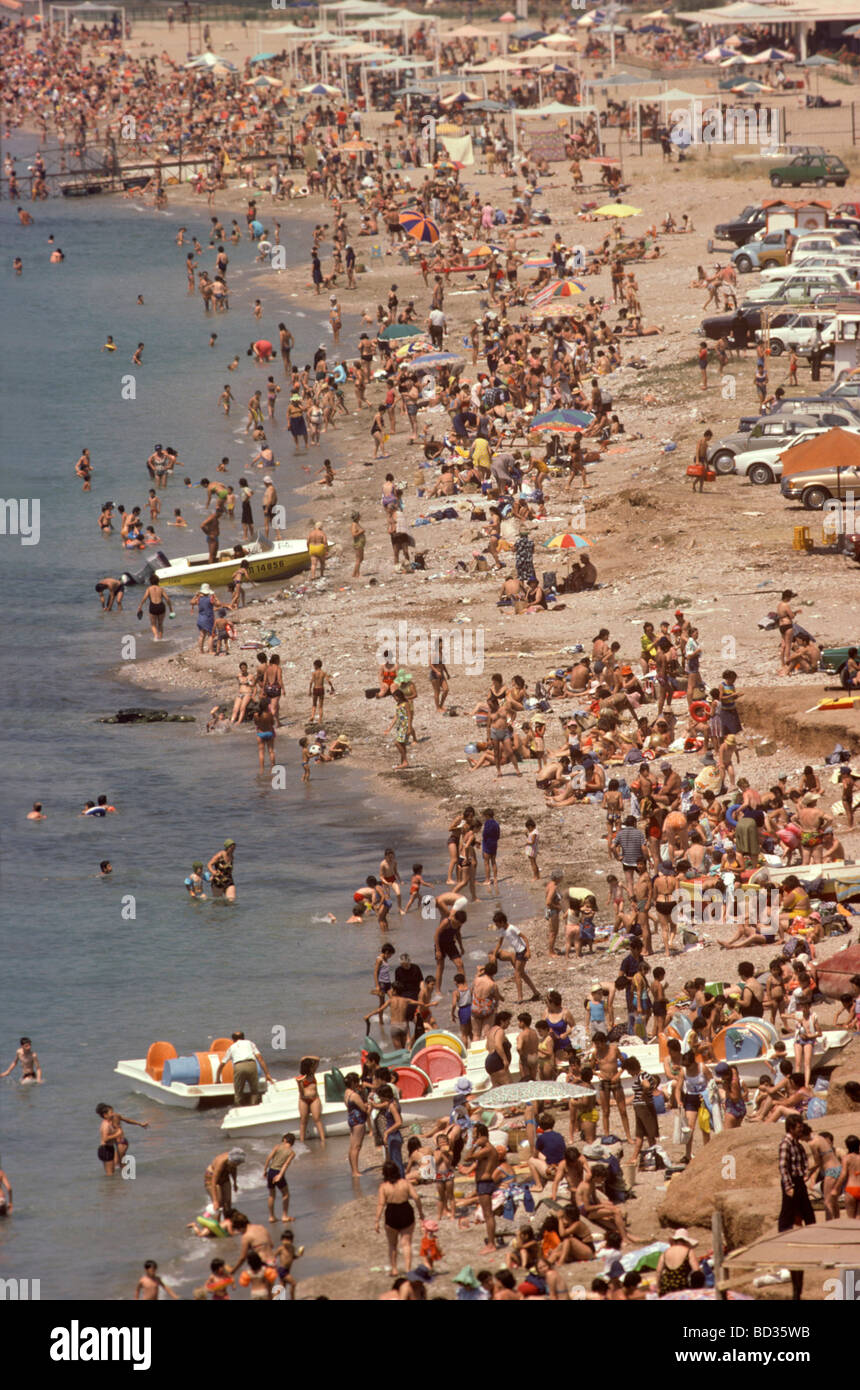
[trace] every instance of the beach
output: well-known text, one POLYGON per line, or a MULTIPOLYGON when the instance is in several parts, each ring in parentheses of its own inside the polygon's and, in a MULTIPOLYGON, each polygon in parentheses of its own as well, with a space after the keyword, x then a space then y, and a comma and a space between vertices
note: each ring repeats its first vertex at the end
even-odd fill
MULTIPOLYGON (((22 346, 10 330, 2 351, 8 391, 18 399, 8 489, 24 486, 17 460, 28 460, 28 488, 41 494, 44 541, 11 579, 12 610, 28 635, 10 702, 8 803, 15 818, 40 795, 49 821, 16 826, 7 851, 8 919, 31 923, 30 888, 41 883, 34 921, 45 956, 20 975, 15 1010, 77 1110, 76 1145, 95 1132, 91 1109, 104 1093, 151 1120, 154 1134, 139 1137, 146 1200, 112 1182, 109 1203, 123 1236, 120 1253, 94 1245, 83 1290, 56 1279, 44 1297, 124 1298, 156 1217, 162 1274, 188 1298, 210 1244, 187 1237, 203 1170, 221 1142, 217 1113, 183 1115, 120 1093, 109 1069, 164 1036, 185 1052, 241 1026, 285 1076, 310 1052, 327 1064, 357 1061, 380 935, 374 919, 345 926, 354 893, 392 843, 405 882, 417 860, 438 894, 445 887, 447 829, 466 806, 491 807, 501 826, 498 894, 480 885, 463 934, 469 977, 495 941, 490 918, 500 904, 530 940, 529 974, 542 995, 555 988, 580 1020, 594 979, 611 979, 618 965, 605 951, 562 960, 548 956, 543 888, 552 867, 597 899, 599 920, 610 918, 606 817, 597 804, 548 804, 533 761, 472 771, 468 761, 486 728, 475 716, 495 672, 533 688, 571 665, 605 626, 620 643, 620 659, 638 662, 643 623, 683 618, 697 627, 709 686, 729 666, 743 698, 739 758, 725 792, 743 775, 761 792, 815 764, 848 861, 857 859, 860 832, 840 818, 838 775, 823 761, 837 742, 860 753, 856 710, 814 711, 827 683, 824 673, 779 675, 779 636, 768 621, 783 591, 799 583, 793 610, 821 647, 845 645, 857 635, 852 561, 821 543, 820 514, 787 510, 778 489, 720 476, 695 493, 685 472, 706 424, 718 439, 758 409, 751 354, 732 355, 701 391, 697 352, 705 291, 696 281, 715 222, 763 194, 760 170, 699 150, 677 163, 652 144, 623 151, 633 237, 669 213, 695 226, 648 239, 661 254, 634 263, 645 336, 621 338, 621 365, 600 378, 623 425, 581 480, 546 474, 542 502, 512 531, 495 572, 487 548, 488 503, 474 486, 431 500, 440 473, 423 446, 451 431, 450 413, 439 403, 418 410, 419 443, 409 444, 407 417, 395 400, 378 459, 369 428, 389 381, 371 380, 363 411, 345 383, 345 407, 308 451, 296 451, 284 420, 290 381, 279 361, 255 363, 247 345, 290 326, 297 368, 324 347, 330 362, 353 362, 393 288, 424 326, 433 285, 385 234, 358 235, 359 210, 345 202, 357 259, 355 289, 341 276, 317 294, 310 273, 314 229, 334 214, 319 196, 284 202, 234 176, 208 197, 168 184, 166 207, 112 198, 35 205, 13 307, 29 324, 22 346), (144 504, 150 484, 142 462, 159 437, 176 445, 182 462, 160 494, 159 548, 171 558, 205 549, 203 477, 237 488, 247 475, 259 517, 264 475, 273 477, 290 539, 303 540, 315 522, 329 541, 324 576, 248 585, 227 655, 199 650, 190 590, 171 591, 178 615, 161 649, 133 618, 143 587, 127 586, 123 613, 100 611, 91 585, 146 561, 96 531, 99 503, 144 504), (255 724, 210 723, 233 706, 238 660, 279 653, 285 682, 276 746, 285 781, 257 775, 255 724), (586 537, 597 585, 530 612, 499 605, 501 583, 515 574, 514 537, 532 539, 536 576, 566 574, 570 556, 546 543, 568 532, 586 537), (246 234, 229 248, 230 312, 209 314, 185 292, 183 261, 195 235, 211 270, 208 224, 213 215, 246 234), (212 855, 228 835, 237 839, 238 906, 182 901, 191 860, 212 855), (396 668, 415 680, 415 735, 397 768, 390 699, 368 699, 391 648, 396 668), (257 466, 244 403, 272 372, 282 391, 266 434, 276 462, 257 466), (388 473, 402 493, 402 522, 421 567, 394 565, 384 498, 388 473), (97 848, 89 821, 59 830, 102 785, 121 812, 97 848), (165 709, 195 722, 118 730, 96 722, 128 704, 165 709), (277 220, 286 263, 275 269, 246 235, 249 196, 269 237, 277 220), (36 264, 49 223, 66 256, 63 289, 52 292, 36 264), (445 710, 436 709, 427 667, 437 641, 444 640, 450 688, 445 710), (323 748, 340 735, 350 743, 344 762, 313 762, 303 784, 301 738, 323 748), (323 722, 308 718, 313 661, 332 677, 323 722), (82 493, 73 475, 74 453, 86 444, 94 458, 93 493, 82 493), (357 578, 350 527, 357 512, 368 541, 357 578), (538 822, 539 873, 526 853, 526 818, 538 822), (343 310, 339 343, 331 342, 330 292, 343 310), (814 548, 793 550, 793 527, 810 525, 814 548), (109 331, 121 345, 115 365, 98 351, 109 331), (283 1058, 266 1045, 281 1024, 289 1037, 283 1058), (114 882, 97 882, 98 856, 114 860, 114 882), (140 372, 127 362, 140 333, 147 344, 140 372), (227 418, 217 400, 227 381, 236 400, 227 418), (186 532, 166 529, 176 506, 190 523, 186 532), (38 1001, 59 987, 61 1017, 38 1001), (120 397, 119 377, 131 370, 136 392, 120 397), (331 460, 334 482, 321 481, 323 459, 331 460), (455 500, 455 517, 429 517, 455 500), (81 275, 86 297, 65 282, 81 275)), ((296 1270, 302 1298, 377 1299, 388 1289, 384 1237, 369 1237, 381 1155, 366 1142, 359 1189, 349 1182, 343 1140, 321 1157, 313 1139, 291 1172, 305 1257, 296 1270)), ((551 165, 532 204, 548 222, 497 231, 504 255, 546 251, 552 238, 596 252, 613 225, 575 208, 604 198, 594 164, 574 201, 567 162, 551 165)), ((481 272, 444 277, 445 349, 463 359, 461 385, 476 380, 469 333, 493 303, 481 272)), ((671 998, 691 975, 733 984, 737 955, 719 948, 728 927, 706 925, 697 941, 664 961, 671 998)), ((21 1170, 57 1121, 56 1100, 15 1093, 18 1120, 3 1147, 4 1167, 21 1170)), ((633 1246, 660 1240, 671 1211, 666 1174, 640 1171, 627 1232, 633 1246)), ((69 1244, 78 1246, 102 1209, 94 1156, 65 1173, 61 1190, 73 1211, 69 1244)), ((446 1258, 434 1291, 454 1298, 456 1269, 480 1265, 483 1225, 447 1222, 439 1234, 446 1258)), ((519 716, 544 717, 546 750, 567 744, 563 718, 590 709, 593 691, 546 697, 519 716)), ((35 1233, 39 1204, 32 1193, 0 1261, 24 1260, 35 1273, 55 1232, 35 1233)), ((431 970, 435 922, 414 914, 388 923, 392 942, 431 970)), ((482 156, 459 174, 489 206, 512 209, 512 178, 488 173, 482 156)), ((595 318, 615 319, 609 263, 580 278, 595 318)), ((240 62, 257 48, 252 36, 218 25, 213 40, 240 62)), ((0 230, 9 259, 23 243, 13 210, 4 202, 0 230)), ((667 754, 679 775, 701 773, 703 748, 667 754)), ((604 1256, 565 1272, 582 1290, 607 1267, 604 1256)), ((538 453, 545 443, 520 415, 513 447, 538 453)), ((366 140, 386 139, 390 121, 375 111, 361 117, 366 140)), ((131 52, 164 41, 163 26, 136 28, 131 52)), ((850 943, 847 934, 818 941, 817 965, 850 943)), ((774 947, 757 944, 740 953, 765 973, 774 947)), ((239 512, 221 522, 221 545, 240 543, 239 512)), ((498 976, 503 1003, 518 1012, 509 965, 498 976)), ((759 1291, 740 1278, 734 1287, 758 1297, 788 1298, 790 1285, 759 1291)), ((266 1187, 258 1176, 243 1184, 256 1213, 266 1187)), ((823 1028, 832 1027, 837 1001, 815 1004, 823 1028)), ((450 1027, 450 974, 436 1017, 450 1027)), ((508 320, 525 323, 529 308, 511 304, 508 320)), ((166 44, 174 59, 185 55, 178 32, 166 44)), ((498 1227, 507 1243, 521 1218, 498 1227)), ((31 135, 13 136, 25 159, 31 135)), ((770 389, 784 378, 773 360, 770 389)), ((823 1297, 813 1278, 804 1297, 823 1297)))

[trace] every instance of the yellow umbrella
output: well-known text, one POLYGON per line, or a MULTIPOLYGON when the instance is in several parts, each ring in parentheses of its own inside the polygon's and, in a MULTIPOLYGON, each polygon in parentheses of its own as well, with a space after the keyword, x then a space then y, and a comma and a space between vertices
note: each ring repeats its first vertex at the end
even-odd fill
POLYGON ((596 210, 594 215, 614 217, 627 217, 641 213, 642 210, 630 205, 618 203, 616 204, 607 204, 596 210))

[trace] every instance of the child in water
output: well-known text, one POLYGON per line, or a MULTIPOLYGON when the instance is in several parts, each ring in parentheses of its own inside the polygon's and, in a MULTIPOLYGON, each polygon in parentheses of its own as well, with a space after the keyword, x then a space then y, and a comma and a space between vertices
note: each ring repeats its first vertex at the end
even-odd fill
POLYGON ((204 881, 203 864, 199 861, 195 861, 192 866, 191 874, 184 881, 189 896, 194 899, 201 900, 206 900, 206 894, 204 890, 204 881))

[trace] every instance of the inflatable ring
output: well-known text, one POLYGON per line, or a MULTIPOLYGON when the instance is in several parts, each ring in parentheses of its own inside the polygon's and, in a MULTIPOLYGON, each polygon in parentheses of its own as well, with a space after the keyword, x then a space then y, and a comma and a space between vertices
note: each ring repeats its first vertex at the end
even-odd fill
POLYGON ((211 1232, 215 1237, 226 1237, 228 1233, 224 1230, 218 1221, 213 1217, 209 1217, 202 1215, 195 1218, 196 1224, 211 1232))
POLYGON ((737 812, 743 803, 734 803, 726 810, 725 817, 726 823, 730 828, 734 829, 737 823, 737 812))
POLYGON ((689 707, 689 712, 694 722, 704 724, 708 722, 711 713, 710 704, 706 701, 693 701, 689 707))

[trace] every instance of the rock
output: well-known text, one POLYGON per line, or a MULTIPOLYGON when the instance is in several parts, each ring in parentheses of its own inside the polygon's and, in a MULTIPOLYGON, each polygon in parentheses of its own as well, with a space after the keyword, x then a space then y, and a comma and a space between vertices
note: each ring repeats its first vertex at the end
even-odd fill
POLYGON ((149 710, 138 707, 131 707, 126 709, 121 709, 114 715, 100 718, 98 722, 110 724, 150 723, 173 722, 196 722, 194 716, 178 714, 171 714, 165 709, 155 709, 149 710))
POLYGON ((844 993, 852 993, 850 982, 851 977, 860 973, 860 945, 851 945, 832 956, 821 965, 819 972, 819 989, 826 998, 837 999, 844 993))
POLYGON ((838 1062, 830 1074, 830 1085, 827 1095, 827 1118, 837 1115, 850 1114, 860 1121, 860 1098, 857 1087, 860 1076, 860 1035, 857 1035, 844 1049, 838 1062), (852 1093, 857 1098, 852 1099, 852 1093))

